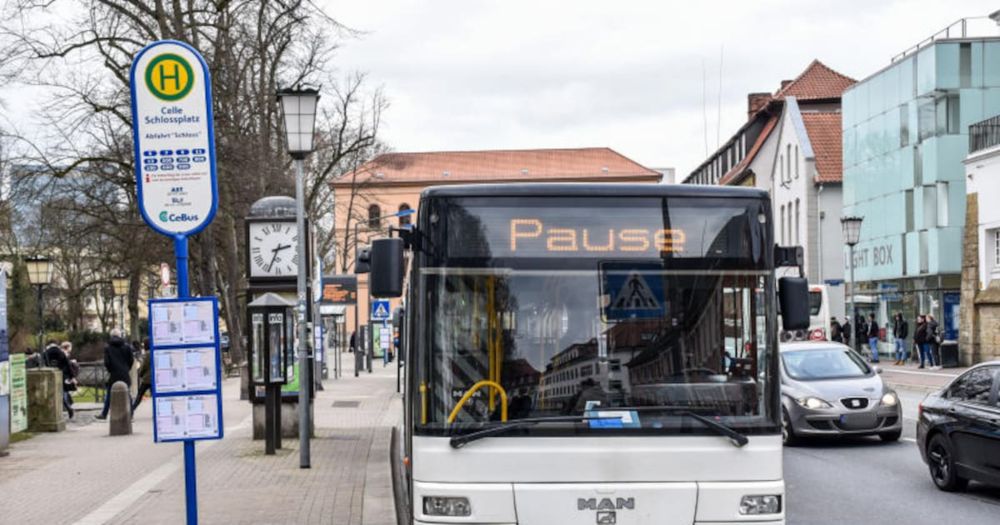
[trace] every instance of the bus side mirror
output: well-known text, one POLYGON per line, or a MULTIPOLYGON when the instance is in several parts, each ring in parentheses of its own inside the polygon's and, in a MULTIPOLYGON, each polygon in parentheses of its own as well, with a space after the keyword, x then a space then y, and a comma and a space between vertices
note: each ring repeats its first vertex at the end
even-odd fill
POLYGON ((370 270, 371 292, 374 297, 385 298, 393 298, 402 296, 404 271, 403 256, 403 240, 398 238, 385 238, 372 240, 370 252, 370 270))
POLYGON ((779 305, 782 322, 782 328, 787 331, 802 330, 807 330, 810 325, 809 296, 807 279, 799 277, 781 277, 779 281, 779 305))

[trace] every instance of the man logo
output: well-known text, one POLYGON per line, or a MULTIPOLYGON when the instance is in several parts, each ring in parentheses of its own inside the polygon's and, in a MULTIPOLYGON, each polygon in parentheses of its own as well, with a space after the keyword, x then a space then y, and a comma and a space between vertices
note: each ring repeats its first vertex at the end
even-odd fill
POLYGON ((147 87, 155 97, 165 101, 177 101, 182 99, 190 93, 194 83, 194 72, 186 59, 173 53, 165 53, 152 59, 147 66, 145 72, 145 82, 147 87))
POLYGON ((596 521, 597 525, 615 525, 617 522, 617 510, 634 510, 635 506, 634 498, 629 498, 602 498, 599 500, 596 498, 578 498, 577 504, 578 510, 590 510, 597 511, 596 516, 596 521))

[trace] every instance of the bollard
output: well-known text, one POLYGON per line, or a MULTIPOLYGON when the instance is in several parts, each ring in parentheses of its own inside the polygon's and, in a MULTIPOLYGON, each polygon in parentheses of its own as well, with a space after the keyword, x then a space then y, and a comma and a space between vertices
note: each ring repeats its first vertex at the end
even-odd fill
POLYGON ((110 394, 109 427, 109 435, 114 436, 132 434, 131 406, 130 402, 128 385, 121 381, 117 381, 112 385, 110 394))

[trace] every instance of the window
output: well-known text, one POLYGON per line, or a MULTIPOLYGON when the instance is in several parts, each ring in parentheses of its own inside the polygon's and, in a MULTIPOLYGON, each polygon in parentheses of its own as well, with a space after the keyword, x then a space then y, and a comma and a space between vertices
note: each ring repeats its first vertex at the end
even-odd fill
POLYGON ((914 164, 913 168, 914 176, 914 185, 918 186, 922 185, 923 178, 922 173, 922 148, 921 144, 916 144, 914 147, 914 156, 913 154, 914 164))
POLYGON ((799 199, 796 199, 795 204, 795 241, 796 245, 800 245, 800 204, 799 199))
POLYGON ((784 157, 783 155, 779 155, 779 179, 783 185, 785 182, 785 173, 784 168, 785 166, 784 161, 784 157))
POLYGON ((368 209, 368 226, 372 228, 376 228, 379 226, 381 218, 381 210, 378 204, 371 204, 368 209))
POLYGON ((948 398, 958 401, 965 401, 975 403, 988 404, 994 379, 998 367, 991 366, 978 368, 971 371, 957 380, 949 389, 948 394, 948 398))
POLYGON ((791 144, 786 144, 786 160, 787 162, 786 173, 789 181, 791 181, 792 176, 791 159, 791 144))
POLYGON ((918 140, 922 141, 935 135, 935 103, 933 99, 922 99, 918 106, 918 140))
POLYGON ((960 86, 962 88, 966 88, 971 87, 971 43, 961 43, 959 49, 959 64, 960 86))
POLYGON ((935 186, 922 186, 923 198, 923 213, 924 219, 922 229, 929 229, 939 227, 938 219, 937 202, 937 190, 935 186))
POLYGON ((905 191, 905 207, 906 229, 907 232, 911 232, 915 231, 914 225, 915 221, 914 214, 914 191, 911 189, 905 191))
POLYGON ((1000 228, 994 229, 986 230, 985 235, 986 262, 988 274, 987 279, 991 281, 996 279, 1000 279, 1000 228))
POLYGON ((406 203, 404 203, 399 205, 398 211, 400 212, 398 219, 399 226, 402 227, 407 226, 411 224, 411 214, 403 214, 403 212, 407 212, 411 210, 411 207, 406 203))
POLYGON ((948 217, 949 211, 948 207, 949 191, 949 182, 937 182, 937 223, 938 227, 948 227, 948 217))
POLYGON ((799 177, 799 148, 796 144, 795 149, 795 155, 794 157, 795 161, 794 168, 795 178, 798 179, 799 177))
POLYGON ((904 104, 899 107, 900 131, 900 147, 906 147, 909 143, 909 126, 908 117, 909 117, 907 104, 904 104))
POLYGON ((993 240, 993 254, 994 268, 1000 268, 1000 229, 991 230, 993 240))
POLYGON ((786 221, 785 208, 784 204, 780 208, 780 232, 781 244, 784 245, 786 244, 785 229, 786 221))

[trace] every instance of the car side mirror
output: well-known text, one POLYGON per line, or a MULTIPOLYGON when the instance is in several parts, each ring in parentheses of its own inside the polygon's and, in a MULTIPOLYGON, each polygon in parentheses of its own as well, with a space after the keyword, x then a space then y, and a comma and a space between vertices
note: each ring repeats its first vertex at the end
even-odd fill
POLYGON ((385 298, 393 298, 402 296, 404 275, 403 240, 398 238, 384 238, 372 240, 370 252, 370 272, 371 292, 374 297, 385 298))
POLYGON ((778 284, 779 305, 782 322, 782 328, 787 331, 802 330, 808 330, 810 323, 808 280, 801 277, 781 277, 778 284))
POLYGON ((881 374, 883 373, 883 369, 879 366, 874 366, 873 368, 876 374, 881 374))

